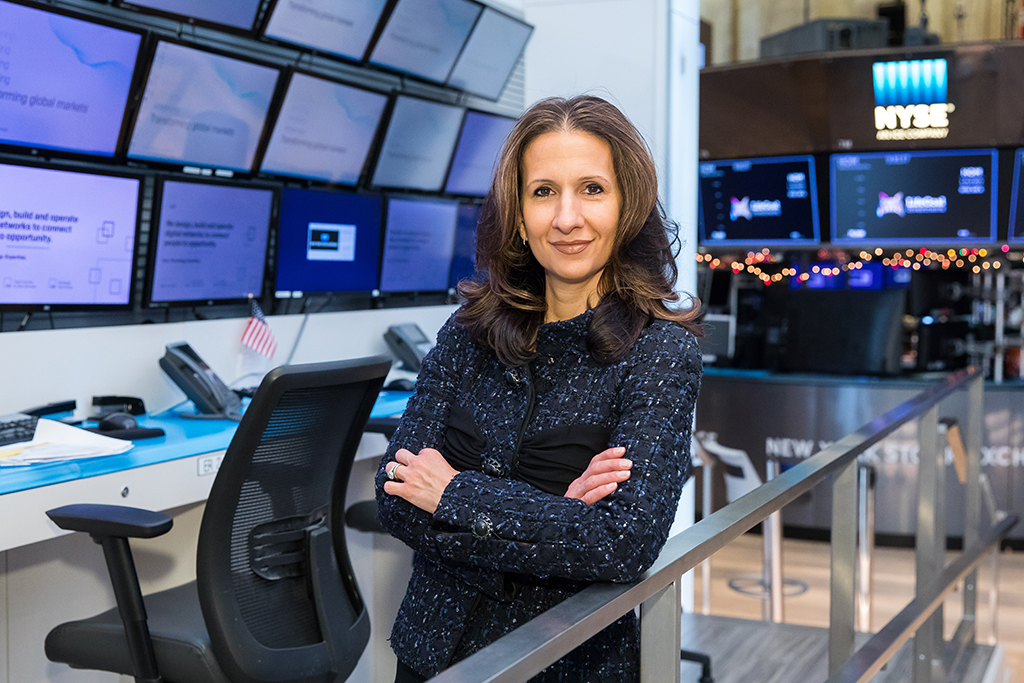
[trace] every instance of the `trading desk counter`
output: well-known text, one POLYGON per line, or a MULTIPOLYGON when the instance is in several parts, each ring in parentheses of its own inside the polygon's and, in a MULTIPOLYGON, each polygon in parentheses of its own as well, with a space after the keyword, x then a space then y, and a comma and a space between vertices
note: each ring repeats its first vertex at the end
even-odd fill
MULTIPOLYGON (((791 374, 706 368, 695 417, 698 433, 714 433, 720 444, 745 451, 763 478, 767 456, 777 457, 784 468, 814 454, 935 383, 942 375, 883 378, 791 374)), ((1017 382, 1000 384, 986 383, 983 408, 982 469, 988 473, 1000 509, 1024 512, 1024 384, 1017 382)), ((879 534, 913 535, 916 529, 917 421, 906 425, 862 455, 861 461, 873 464, 879 472, 876 494, 876 529, 879 534)), ((785 525, 822 530, 829 528, 831 516, 831 489, 824 484, 783 509, 785 525)), ((965 494, 950 466, 946 481, 947 530, 950 536, 962 536, 965 494)), ((950 416, 966 422, 967 400, 963 391, 941 404, 939 418, 950 416)), ((1024 537, 1024 528, 1014 528, 1010 537, 1024 537)))

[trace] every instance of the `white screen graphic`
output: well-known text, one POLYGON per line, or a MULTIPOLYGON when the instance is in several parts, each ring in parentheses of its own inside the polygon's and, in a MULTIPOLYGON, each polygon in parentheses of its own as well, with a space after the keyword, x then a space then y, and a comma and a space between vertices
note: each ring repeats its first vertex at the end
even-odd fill
POLYGON ((311 261, 328 261, 351 262, 355 260, 357 226, 353 224, 342 224, 310 222, 308 228, 306 258, 311 261))
POLYGON ((347 184, 357 184, 387 100, 387 96, 295 73, 292 78, 260 169, 265 172, 347 184))
POLYGON ((399 97, 396 102, 373 176, 373 186, 439 191, 441 188, 459 132, 463 111, 459 108, 432 102, 404 97, 399 97))
POLYGON ((196 18, 201 20, 247 30, 252 28, 257 10, 260 4, 260 0, 127 0, 133 5, 196 18))
POLYGON ((391 14, 384 29, 373 50, 370 59, 372 63, 409 73, 439 82, 445 81, 481 10, 480 6, 465 0, 401 0, 391 14))
POLYGON ((446 289, 453 248, 458 206, 457 202, 439 202, 408 200, 393 198, 389 200, 380 288, 384 292, 417 291, 434 291, 446 289))
POLYGON ((264 33, 268 37, 361 61, 386 4, 386 0, 278 0, 264 33))
POLYGON ((531 27, 488 8, 479 19, 448 80, 448 85, 492 99, 497 100, 531 34, 531 27))
POLYGON ((30 146, 109 156, 115 153, 141 39, 139 35, 23 6, 0 2, 0 143, 30 146))
POLYGON ((169 181, 163 184, 152 287, 150 300, 156 302, 189 301, 244 298, 249 295, 257 296, 261 293, 273 193, 268 189, 169 181))
POLYGON ((139 180, 135 179, 0 164, 0 304, 124 305, 129 302, 139 186, 139 180))
POLYGON ((127 155, 132 158, 222 167, 242 171, 250 170, 279 73, 274 69, 162 41, 157 48, 127 155))

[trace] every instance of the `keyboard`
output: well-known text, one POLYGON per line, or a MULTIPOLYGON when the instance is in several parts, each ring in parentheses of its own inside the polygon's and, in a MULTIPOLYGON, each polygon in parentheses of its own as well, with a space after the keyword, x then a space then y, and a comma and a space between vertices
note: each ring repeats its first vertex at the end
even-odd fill
POLYGON ((19 413, 0 416, 0 446, 33 440, 36 426, 39 418, 19 413))

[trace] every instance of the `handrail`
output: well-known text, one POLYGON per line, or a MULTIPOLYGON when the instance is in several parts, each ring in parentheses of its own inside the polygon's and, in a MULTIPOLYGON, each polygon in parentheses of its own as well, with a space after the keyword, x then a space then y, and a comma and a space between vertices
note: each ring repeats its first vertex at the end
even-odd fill
MULTIPOLYGON (((599 632, 629 611, 659 595, 674 584, 677 592, 679 577, 767 517, 822 482, 831 474, 842 472, 862 453, 908 422, 927 413, 956 391, 983 379, 979 368, 969 368, 952 374, 935 386, 922 392, 770 481, 673 537, 667 542, 658 559, 639 581, 629 584, 598 583, 586 588, 432 679, 435 683, 514 683, 527 680, 599 632)), ((849 629, 852 640, 852 622, 849 629)))
POLYGON ((1018 520, 1015 515, 1010 515, 990 527, 980 541, 964 551, 958 558, 945 567, 940 577, 927 588, 923 595, 918 593, 914 599, 854 654, 837 673, 827 679, 826 683, 859 683, 870 680, 896 653, 935 610, 956 583, 979 564, 989 549, 996 544, 1018 520))

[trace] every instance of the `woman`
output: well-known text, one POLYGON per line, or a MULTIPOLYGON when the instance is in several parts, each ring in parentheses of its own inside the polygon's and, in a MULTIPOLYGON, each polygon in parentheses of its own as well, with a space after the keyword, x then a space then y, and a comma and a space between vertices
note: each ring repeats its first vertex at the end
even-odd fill
MULTIPOLYGON (((669 230, 658 203, 655 167, 639 134, 615 107, 597 97, 542 100, 521 117, 506 141, 478 228, 478 277, 459 286, 466 302, 439 332, 437 345, 425 358, 414 393, 376 478, 379 515, 386 529, 416 551, 413 574, 390 639, 399 660, 398 681, 423 680, 490 643, 595 581, 633 581, 654 562, 666 539, 688 468, 691 421, 702 369, 695 339, 697 307, 674 311, 676 273, 669 230)), ((638 677, 638 632, 632 611, 541 674, 538 681, 629 681, 638 677)))

